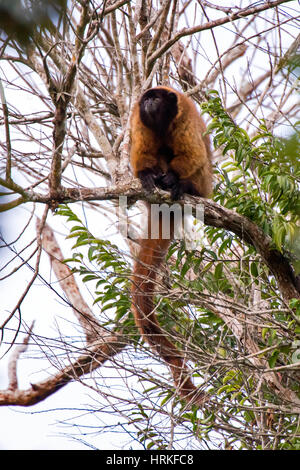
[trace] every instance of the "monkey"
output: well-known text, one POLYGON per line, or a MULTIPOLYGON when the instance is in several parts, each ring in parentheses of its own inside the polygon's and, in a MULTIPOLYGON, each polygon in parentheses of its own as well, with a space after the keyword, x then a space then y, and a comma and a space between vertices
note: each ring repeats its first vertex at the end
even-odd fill
MULTIPOLYGON (((209 137, 204 135, 206 127, 192 100, 173 88, 164 86, 157 86, 146 91, 134 107, 131 120, 131 140, 130 159, 134 176, 138 178, 146 192, 151 193, 157 188, 169 191, 172 201, 181 199, 185 193, 195 196, 209 197, 212 191, 212 169, 209 137)), ((132 310, 136 324, 143 338, 158 355, 169 365, 179 396, 189 403, 203 404, 205 400, 204 394, 199 392, 189 377, 182 353, 177 348, 166 336, 159 324, 154 312, 154 295, 157 273, 165 257, 171 241, 174 237, 174 217, 170 217, 170 236, 163 239, 162 228, 162 216, 161 212, 157 221, 151 220, 151 207, 147 202, 148 222, 148 232, 145 237, 139 240, 139 253, 134 263, 133 270, 131 294, 132 298, 132 310), (151 225, 158 223, 158 239, 151 239, 151 225)))
POLYGON ((196 196, 208 197, 212 189, 212 177, 210 144, 208 135, 203 136, 206 129, 205 125, 192 100, 181 93, 169 87, 160 86, 148 90, 143 94, 139 102, 134 108, 131 121, 131 163, 134 175, 139 178, 144 188, 151 193, 156 185, 162 189, 170 189, 172 200, 179 200, 184 193, 196 196))

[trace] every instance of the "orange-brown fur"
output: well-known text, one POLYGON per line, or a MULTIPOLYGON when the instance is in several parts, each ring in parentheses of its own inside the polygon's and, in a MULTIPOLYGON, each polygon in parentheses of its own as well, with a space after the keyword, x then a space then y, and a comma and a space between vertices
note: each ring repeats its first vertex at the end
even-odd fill
MULTIPOLYGON (((182 94, 168 87, 156 87, 176 94, 178 112, 172 120, 164 134, 160 135, 141 122, 139 102, 135 107, 131 123, 131 163, 135 177, 140 175, 146 169, 158 168, 164 174, 169 170, 175 171, 179 178, 179 183, 191 182, 195 191, 191 193, 206 197, 210 195, 212 186, 212 174, 209 142, 208 137, 202 137, 205 130, 205 125, 193 102, 182 94), (165 158, 165 149, 166 145, 172 152, 171 162, 165 158)), ((134 265, 132 283, 132 309, 136 323, 143 337, 170 367, 174 381, 180 395, 188 402, 202 404, 204 399, 203 394, 199 392, 190 379, 183 355, 167 337, 159 325, 155 315, 153 298, 158 269, 164 259, 174 232, 174 223, 171 217, 170 239, 162 239, 162 230, 161 215, 159 221, 151 221, 150 205, 148 205, 148 231, 146 238, 140 239, 140 250, 134 265), (151 223, 159 223, 159 239, 151 239, 151 223)))
POLYGON ((167 168, 163 158, 160 158, 159 149, 165 143, 171 147, 174 153, 174 157, 169 166, 178 173, 181 179, 191 181, 195 186, 201 196, 208 197, 212 191, 212 180, 211 157, 209 138, 207 135, 203 137, 206 127, 202 118, 199 114, 193 101, 181 93, 169 87, 164 87, 160 86, 155 88, 172 91, 177 94, 178 104, 178 114, 172 122, 165 136, 159 137, 142 123, 139 112, 139 103, 137 103, 134 109, 131 124, 131 163, 134 174, 137 178, 139 171, 158 165, 164 170, 167 168))

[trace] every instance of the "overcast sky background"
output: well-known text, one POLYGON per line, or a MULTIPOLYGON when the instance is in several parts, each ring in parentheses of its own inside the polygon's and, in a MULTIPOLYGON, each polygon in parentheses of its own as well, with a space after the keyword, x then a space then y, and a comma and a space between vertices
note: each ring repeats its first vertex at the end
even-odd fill
MULTIPOLYGON (((29 408, 15 407, 0 407, 0 449, 88 449, 82 441, 86 441, 99 449, 114 449, 132 446, 137 448, 128 435, 119 436, 120 428, 112 429, 102 436, 97 436, 97 426, 110 425, 119 421, 120 417, 101 413, 89 413, 88 408, 102 401, 100 396, 78 383, 68 385, 41 403, 29 408), (69 428, 64 423, 75 416, 74 423, 81 423, 81 426, 69 428), (90 431, 89 425, 95 426, 95 436, 84 435, 90 431), (78 433, 77 439, 70 439, 69 434, 78 433)), ((26 311, 26 322, 28 326, 34 319, 40 337, 57 336, 57 327, 66 337, 78 334, 78 329, 69 314, 69 308, 38 279, 36 285, 23 303, 22 310, 26 311)), ((10 278, 1 282, 1 309, 7 314, 14 304, 17 291, 21 293, 33 274, 28 268, 24 268, 10 278)), ((18 364, 20 386, 26 388, 29 384, 47 376, 48 370, 42 370, 46 364, 36 357, 34 348, 23 355, 18 364)), ((25 205, 15 209, 0 219, 4 236, 9 241, 16 239, 27 220, 29 208, 25 205)), ((55 224, 56 234, 66 257, 70 254, 71 242, 66 242, 64 238, 71 226, 51 215, 48 222, 55 224)), ((231 26, 227 25, 214 31, 221 50, 228 47, 232 40, 231 26)), ((103 237, 103 224, 95 219, 92 212, 86 211, 89 225, 93 233, 103 237)), ((7 387, 7 366, 8 354, 0 361, 0 389, 7 387)), ((255 67, 252 72, 254 77, 266 67, 264 52, 257 54, 255 67)), ((227 78, 238 83, 241 64, 240 60, 231 67, 227 78)), ((201 35, 201 39, 208 38, 205 42, 206 52, 211 48, 211 55, 216 53, 209 33, 201 35)), ((7 329, 5 339, 7 345, 13 336, 13 328, 17 327, 17 321, 10 323, 11 334, 7 329)), ((199 64, 198 78, 203 78, 210 64, 199 64)), ((80 288, 86 299, 92 304, 92 296, 81 283, 80 288)), ((50 272, 50 266, 46 255, 43 255, 44 270, 50 272)), ((8 73, 6 63, 0 62, 0 75, 8 73)), ((22 95, 25 107, 34 105, 30 100, 22 95)), ((286 48, 291 44, 291 38, 283 35, 286 48)), ((29 242, 36 235, 33 231, 25 234, 29 242)), ((1 253, 1 263, 8 259, 6 253, 1 253)), ((221 4, 225 6, 237 3, 226 0, 221 4)), ((110 368, 108 377, 117 372, 110 368)), ((297 9, 296 1, 288 6, 297 9)), ((39 206, 38 211, 41 215, 44 208, 39 206)), ((7 98, 11 90, 6 90, 7 98)), ((243 60, 246 65, 247 56, 243 60)))

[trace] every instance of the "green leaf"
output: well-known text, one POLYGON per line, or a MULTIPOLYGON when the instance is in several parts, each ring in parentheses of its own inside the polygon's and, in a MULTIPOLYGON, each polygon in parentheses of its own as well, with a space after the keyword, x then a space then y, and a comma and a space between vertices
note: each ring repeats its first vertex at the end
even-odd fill
POLYGON ((223 276, 223 265, 224 264, 221 263, 217 264, 217 265, 215 269, 215 278, 216 280, 220 280, 223 276))
POLYGON ((274 350, 271 356, 268 361, 270 368, 273 368, 275 365, 280 352, 277 348, 276 350, 274 350))
POLYGON ((256 278, 258 277, 258 269, 257 264, 256 262, 252 262, 250 265, 250 271, 252 276, 256 278))
POLYGON ((89 274, 89 275, 83 277, 82 280, 85 283, 92 280, 98 279, 98 276, 97 276, 93 274, 89 274))

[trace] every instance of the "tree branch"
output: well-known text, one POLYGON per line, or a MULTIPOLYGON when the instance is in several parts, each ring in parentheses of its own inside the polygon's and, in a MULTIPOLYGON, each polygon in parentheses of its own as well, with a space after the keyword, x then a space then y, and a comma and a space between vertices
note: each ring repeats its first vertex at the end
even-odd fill
POLYGON ((55 375, 35 384, 32 384, 30 388, 26 390, 19 389, 7 390, 0 391, 0 406, 5 406, 9 405, 18 406, 31 406, 42 401, 49 396, 53 394, 73 380, 77 380, 82 376, 90 373, 94 370, 100 367, 103 363, 112 358, 128 344, 128 339, 124 338, 121 334, 107 332, 106 338, 102 338, 100 342, 96 343, 85 349, 84 353, 73 363, 69 364, 55 375))
POLYGON ((65 293, 69 301, 75 315, 81 326, 86 337, 87 345, 99 338, 101 330, 101 326, 81 295, 73 274, 69 267, 63 263, 64 258, 52 230, 48 224, 45 224, 42 233, 42 244, 43 248, 49 256, 54 273, 62 289, 65 293))
POLYGON ((25 352, 26 351, 28 346, 29 340, 31 336, 34 324, 34 322, 33 322, 30 328, 28 333, 24 339, 22 344, 16 347, 13 353, 10 358, 8 366, 8 373, 9 381, 8 390, 13 391, 17 390, 18 388, 17 369, 17 362, 21 354, 25 352))
MULTIPOLYGON (((205 224, 224 229, 234 233, 243 241, 255 247, 258 252, 276 279, 279 287, 284 297, 287 302, 293 298, 300 298, 300 295, 297 289, 295 277, 293 270, 287 258, 277 250, 273 248, 271 238, 264 233, 258 226, 249 219, 210 200, 199 198, 186 197, 185 201, 190 203, 194 207, 200 203, 204 205, 204 220, 205 224)), ((54 201, 49 195, 42 195, 35 193, 26 193, 27 201, 49 204, 70 203, 79 201, 104 200, 116 200, 121 196, 127 197, 130 205, 140 199, 159 204, 166 201, 162 198, 163 192, 157 191, 155 195, 150 196, 142 189, 139 182, 136 180, 121 185, 102 188, 61 188, 54 201)))
POLYGON ((16 348, 10 359, 8 368, 9 380, 8 390, 0 391, 0 406, 9 405, 13 405, 30 406, 43 400, 54 393, 73 380, 79 379, 83 375, 101 367, 106 360, 111 359, 126 346, 130 343, 129 339, 123 336, 119 329, 118 333, 112 332, 102 327, 93 314, 83 299, 76 284, 73 274, 67 266, 62 263, 63 256, 52 231, 48 225, 38 221, 38 232, 42 232, 42 245, 44 249, 49 255, 53 269, 60 285, 70 302, 74 312, 86 336, 87 346, 81 356, 75 361, 66 366, 55 375, 36 384, 32 384, 30 389, 24 390, 18 389, 17 371, 17 362, 21 353, 26 350, 29 339, 31 333, 26 337, 22 346, 16 348))
POLYGON ((212 21, 206 23, 202 25, 197 26, 190 28, 185 28, 174 35, 171 39, 166 42, 149 57, 147 63, 147 69, 150 70, 153 66, 156 60, 170 48, 176 42, 183 37, 190 35, 203 31, 216 28, 216 27, 247 17, 275 7, 282 4, 292 1, 293 0, 277 0, 275 1, 269 1, 262 4, 254 7, 241 9, 231 15, 226 15, 225 17, 212 21))

